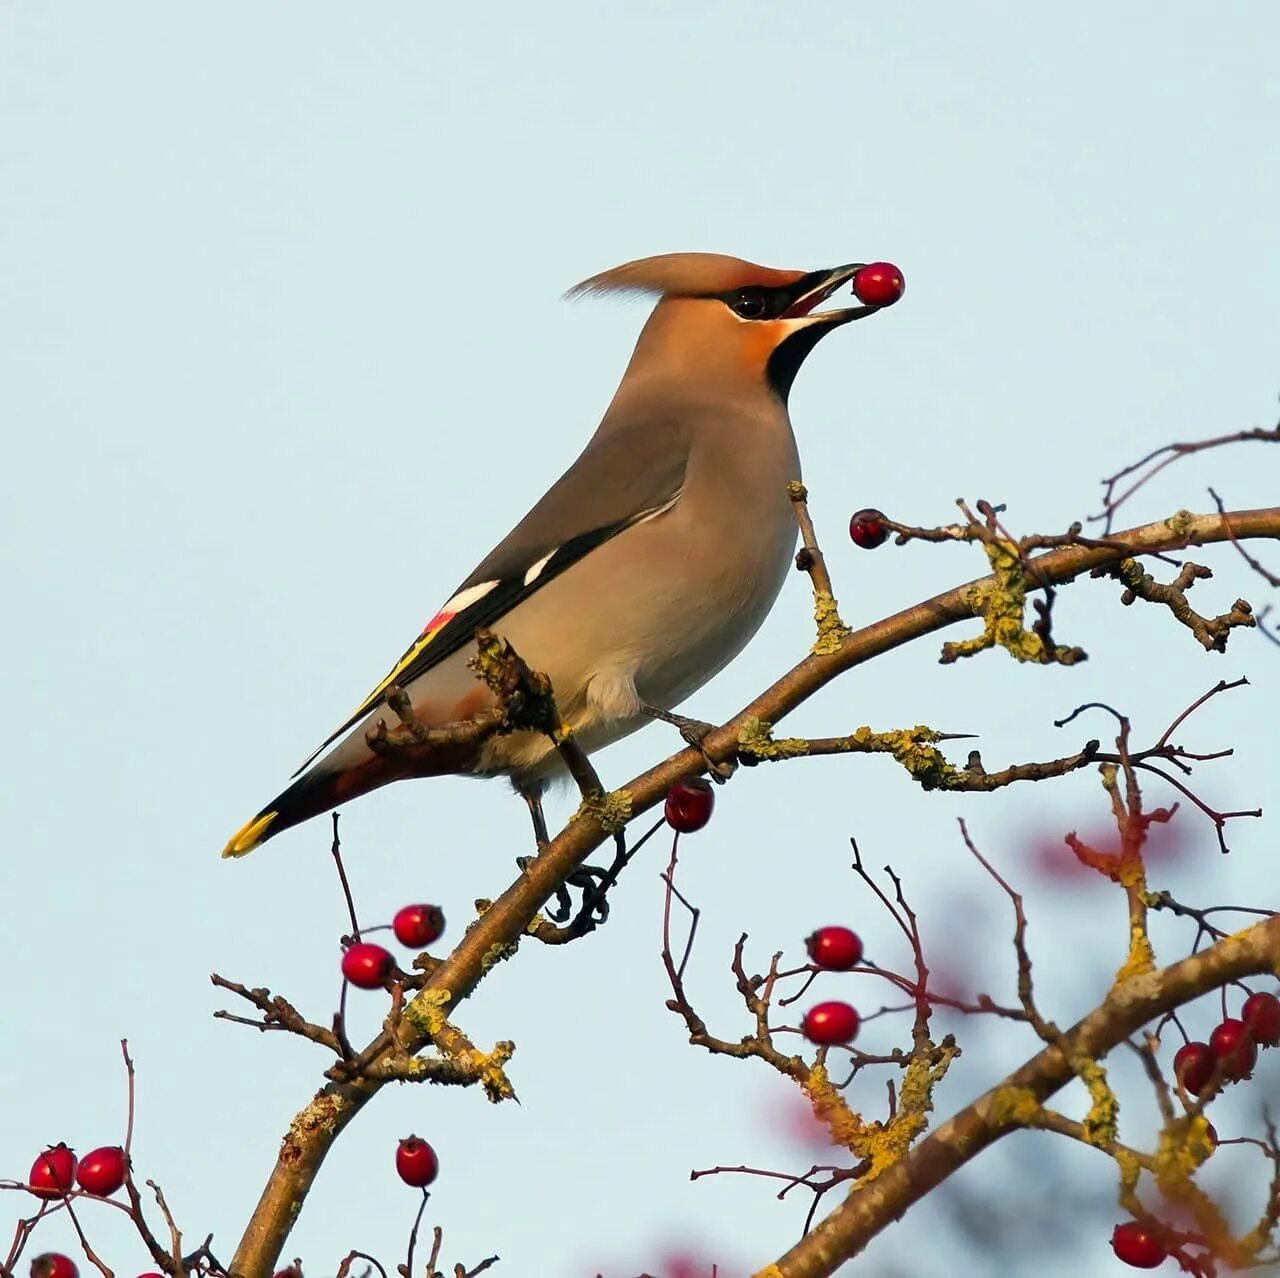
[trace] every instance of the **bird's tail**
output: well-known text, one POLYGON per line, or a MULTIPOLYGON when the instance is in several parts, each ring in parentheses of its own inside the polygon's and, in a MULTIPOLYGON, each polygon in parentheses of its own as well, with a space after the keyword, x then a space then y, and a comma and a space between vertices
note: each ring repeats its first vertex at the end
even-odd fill
POLYGON ((341 803, 395 779, 401 773, 387 768, 381 759, 375 756, 364 765, 337 771, 314 768, 297 779, 233 835, 221 853, 224 858, 243 856, 282 831, 329 810, 341 803))

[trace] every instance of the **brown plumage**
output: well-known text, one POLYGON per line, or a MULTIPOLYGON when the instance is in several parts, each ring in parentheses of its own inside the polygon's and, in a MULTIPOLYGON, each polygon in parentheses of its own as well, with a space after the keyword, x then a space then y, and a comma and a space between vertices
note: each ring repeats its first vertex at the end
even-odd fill
POLYGON ((512 644, 529 665, 550 675, 560 713, 586 750, 595 750, 642 726, 654 708, 670 712, 735 656, 760 626, 787 575, 797 537, 786 484, 801 477, 799 460, 786 404, 794 372, 822 335, 875 309, 861 306, 822 312, 814 308, 855 275, 856 265, 809 272, 762 267, 724 254, 679 253, 647 258, 592 276, 571 290, 572 296, 635 291, 659 296, 621 383, 597 431, 576 461, 454 594, 386 677, 301 769, 297 779, 230 839, 223 855, 239 856, 286 828, 392 780, 451 772, 508 776, 532 805, 561 766, 555 747, 541 734, 523 732, 490 739, 484 746, 380 756, 366 742, 392 684, 405 689, 418 722, 435 728, 468 716, 489 699, 467 666, 477 628, 489 628, 512 644))

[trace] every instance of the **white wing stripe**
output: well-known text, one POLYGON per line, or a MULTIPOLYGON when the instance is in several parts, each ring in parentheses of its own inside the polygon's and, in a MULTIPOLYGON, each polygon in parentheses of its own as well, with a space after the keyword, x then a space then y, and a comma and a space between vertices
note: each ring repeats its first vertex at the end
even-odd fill
POLYGON ((531 585, 539 576, 556 552, 554 549, 535 563, 526 571, 523 581, 525 586, 531 585))
POLYGON ((483 598, 498 585, 498 581, 494 580, 477 584, 460 591, 443 605, 439 612, 456 614, 483 598))

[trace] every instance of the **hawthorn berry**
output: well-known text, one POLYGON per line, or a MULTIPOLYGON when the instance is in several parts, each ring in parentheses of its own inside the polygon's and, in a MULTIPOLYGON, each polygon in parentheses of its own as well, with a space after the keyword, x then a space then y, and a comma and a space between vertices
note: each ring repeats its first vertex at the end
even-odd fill
MULTIPOLYGON (((56 1146, 48 1148, 37 1157, 29 1173, 28 1184, 32 1193, 43 1198, 55 1198, 65 1196, 74 1186, 77 1160, 72 1150, 65 1143, 61 1142, 56 1146)), ((47 1253, 54 1256, 58 1253, 47 1253)))
POLYGON ((806 940, 806 948, 810 958, 816 966, 829 970, 844 971, 858 964, 863 957, 863 943, 856 933, 844 926, 830 925, 815 930, 806 940))
POLYGON ((816 1004, 806 1012, 802 1026, 805 1036, 812 1042, 819 1045, 847 1044, 854 1039, 858 1031, 860 1019, 854 1008, 847 1003, 832 1000, 816 1004))
POLYGON ((76 1176, 77 1181, 81 1188, 91 1194, 106 1197, 116 1192, 124 1183, 126 1175, 126 1161, 123 1149, 117 1145, 95 1149, 80 1159, 76 1176))
POLYGON ((714 792, 710 783, 703 777, 694 777, 675 783, 668 792, 664 807, 664 816, 668 825, 678 833, 692 833, 701 829, 709 822, 714 805, 714 792))
POLYGON ((861 548, 869 550, 877 548, 885 542, 890 534, 883 513, 874 508, 864 508, 854 513, 850 520, 849 534, 854 543, 861 548))
POLYGON ((60 1253, 50 1252, 39 1255, 32 1260, 30 1268, 30 1278, 78 1278, 78 1268, 70 1258, 60 1253))
POLYGON ((407 947, 421 949, 432 944, 443 934, 445 927, 445 918, 439 907, 429 904, 411 904, 403 907, 394 915, 392 927, 397 940, 407 947))
POLYGON ((1280 999, 1270 992, 1257 992, 1249 995, 1242 1006, 1240 1018, 1257 1044, 1266 1047, 1280 1045, 1280 999))
POLYGON ((1198 1041, 1192 1041, 1183 1045, 1174 1056, 1173 1065, 1175 1076, 1187 1092, 1194 1096, 1198 1096, 1208 1084, 1214 1072, 1215 1064, 1214 1055, 1208 1044, 1198 1041))
POLYGON ((1210 1034, 1209 1047, 1215 1058, 1220 1062, 1224 1078, 1235 1081, 1247 1078, 1251 1073, 1257 1059, 1257 1045, 1242 1020, 1226 1017, 1210 1034))
POLYGON ((397 1173, 406 1184, 416 1187, 424 1187, 435 1181, 439 1168, 438 1159, 434 1150, 427 1142, 412 1135, 399 1142, 395 1159, 397 1173))
POLYGON ((1133 1267, 1148 1269, 1157 1267, 1169 1256, 1164 1242, 1158 1234, 1136 1221, 1131 1220, 1116 1225, 1111 1240, 1112 1249, 1119 1260, 1133 1267))
POLYGON ((902 297, 905 290, 905 282, 900 268, 889 262, 881 261, 863 265, 852 278, 852 291, 864 304, 883 307, 894 304, 902 297))
POLYGON ((392 955, 382 947, 371 943, 359 942, 350 946, 342 956, 341 969, 344 976, 351 984, 363 989, 376 989, 384 985, 394 965, 392 955))

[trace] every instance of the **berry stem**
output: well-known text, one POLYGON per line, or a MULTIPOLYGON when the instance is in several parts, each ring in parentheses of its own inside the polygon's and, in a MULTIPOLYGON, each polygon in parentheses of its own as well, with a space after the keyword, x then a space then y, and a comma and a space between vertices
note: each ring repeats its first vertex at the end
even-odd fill
POLYGON ((341 856, 338 827, 339 813, 335 811, 332 815, 333 837, 331 849, 346 902, 352 929, 353 939, 357 942, 361 941, 361 936, 351 891, 341 856))

